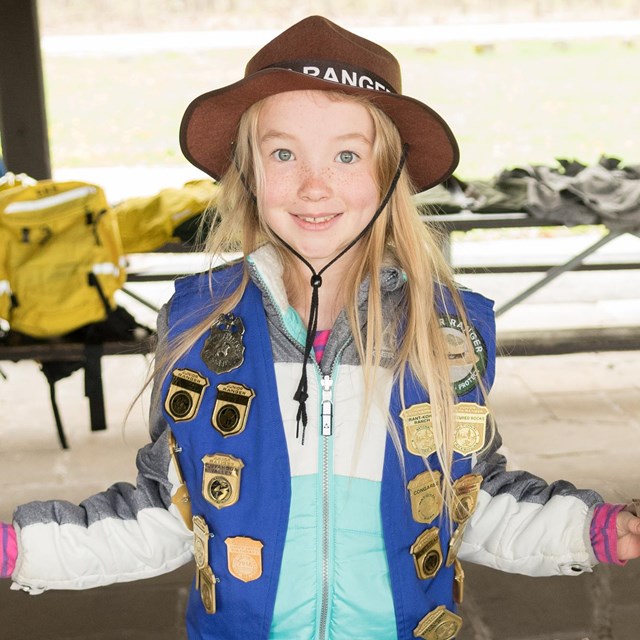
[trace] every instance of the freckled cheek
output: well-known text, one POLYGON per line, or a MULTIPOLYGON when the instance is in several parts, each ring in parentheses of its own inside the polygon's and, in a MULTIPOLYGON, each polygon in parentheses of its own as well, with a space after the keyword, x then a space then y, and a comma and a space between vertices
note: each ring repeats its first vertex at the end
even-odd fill
POLYGON ((351 181, 345 185, 345 198, 347 198, 353 208, 373 212, 378 205, 379 194, 377 188, 370 179, 359 181, 351 181))
POLYGON ((264 201, 267 206, 276 206, 284 204, 290 201, 294 195, 296 190, 296 183, 291 176, 276 176, 267 174, 264 195, 264 201))

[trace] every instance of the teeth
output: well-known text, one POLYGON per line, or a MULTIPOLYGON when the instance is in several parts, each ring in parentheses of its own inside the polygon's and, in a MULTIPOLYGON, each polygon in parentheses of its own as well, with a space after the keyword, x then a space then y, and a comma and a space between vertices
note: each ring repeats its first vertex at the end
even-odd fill
POLYGON ((335 214, 331 215, 330 215, 322 217, 311 217, 299 216, 301 220, 314 224, 317 224, 329 221, 335 217, 335 214))

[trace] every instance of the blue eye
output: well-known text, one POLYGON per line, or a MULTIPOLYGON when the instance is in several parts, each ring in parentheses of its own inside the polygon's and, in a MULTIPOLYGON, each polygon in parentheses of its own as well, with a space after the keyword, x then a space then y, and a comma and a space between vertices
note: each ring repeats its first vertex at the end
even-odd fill
POLYGON ((293 154, 290 150, 286 149, 276 149, 273 153, 276 159, 283 162, 287 162, 294 158, 293 154))
POLYGON ((355 162, 359 159, 358 155, 354 152, 350 151, 341 151, 337 157, 337 161, 341 163, 350 164, 355 162))

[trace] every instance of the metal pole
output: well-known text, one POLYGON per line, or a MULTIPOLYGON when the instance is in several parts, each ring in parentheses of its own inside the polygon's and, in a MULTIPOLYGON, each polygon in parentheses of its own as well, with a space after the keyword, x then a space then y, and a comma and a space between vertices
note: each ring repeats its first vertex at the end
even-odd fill
POLYGON ((36 0, 3 0, 0 4, 0 137, 6 169, 15 173, 26 173, 36 179, 47 179, 51 177, 51 171, 40 44, 36 0))

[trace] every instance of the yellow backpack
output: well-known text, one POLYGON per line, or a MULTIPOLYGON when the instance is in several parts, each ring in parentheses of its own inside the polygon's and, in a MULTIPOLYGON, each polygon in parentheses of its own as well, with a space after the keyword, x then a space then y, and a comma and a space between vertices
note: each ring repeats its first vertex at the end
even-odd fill
POLYGON ((0 317, 8 321, 11 330, 36 338, 48 338, 63 335, 87 324, 102 321, 115 306, 114 294, 125 282, 126 272, 116 215, 107 203, 103 189, 85 182, 23 181, 0 185, 0 317))
POLYGON ((176 239, 189 240, 183 236, 193 236, 197 225, 197 219, 207 208, 215 203, 218 187, 212 180, 203 179, 186 182, 182 188, 167 188, 152 196, 127 198, 113 207, 118 219, 118 224, 125 254, 153 251, 176 239), (183 235, 181 227, 188 233, 183 235))

